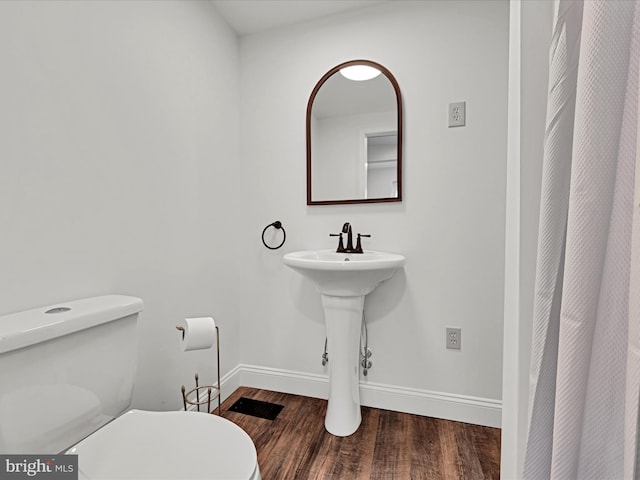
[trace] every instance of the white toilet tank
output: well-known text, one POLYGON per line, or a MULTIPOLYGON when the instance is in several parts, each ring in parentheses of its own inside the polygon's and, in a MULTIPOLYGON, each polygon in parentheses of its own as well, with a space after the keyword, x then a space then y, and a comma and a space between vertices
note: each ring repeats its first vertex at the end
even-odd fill
POLYGON ((138 314, 144 309, 142 299, 119 295, 107 295, 68 302, 3 316, 0 316, 0 453, 59 453, 82 439, 130 408, 137 361, 137 338, 136 331, 138 314))

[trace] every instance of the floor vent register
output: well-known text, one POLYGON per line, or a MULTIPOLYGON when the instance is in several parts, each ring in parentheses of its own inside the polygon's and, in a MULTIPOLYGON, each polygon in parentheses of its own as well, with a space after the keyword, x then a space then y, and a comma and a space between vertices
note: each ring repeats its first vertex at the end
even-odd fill
POLYGON ((267 402, 261 401, 243 397, 242 397, 229 408, 229 411, 235 412, 269 420, 274 420, 285 406, 267 402))

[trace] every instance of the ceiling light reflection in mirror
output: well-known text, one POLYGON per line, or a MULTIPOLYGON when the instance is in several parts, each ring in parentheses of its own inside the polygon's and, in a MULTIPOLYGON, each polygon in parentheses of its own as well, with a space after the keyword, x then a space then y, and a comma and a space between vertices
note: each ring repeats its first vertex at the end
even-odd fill
POLYGON ((366 65, 351 65, 353 66, 345 67, 340 69, 340 73, 346 78, 350 80, 357 81, 364 81, 372 79, 376 77, 381 74, 380 70, 366 65))

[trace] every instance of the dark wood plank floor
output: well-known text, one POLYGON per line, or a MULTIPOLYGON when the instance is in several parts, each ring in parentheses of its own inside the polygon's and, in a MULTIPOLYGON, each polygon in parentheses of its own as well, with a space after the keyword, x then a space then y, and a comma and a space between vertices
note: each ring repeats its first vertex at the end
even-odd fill
POLYGON ((222 405, 222 415, 242 427, 253 438, 258 454, 258 462, 264 480, 297 479, 337 479, 341 480, 360 479, 386 480, 393 479, 409 480, 466 479, 499 479, 500 451, 500 430, 468 424, 365 407, 362 408, 362 423, 357 432, 348 437, 335 437, 324 430, 324 419, 327 401, 323 400, 244 387, 240 387, 222 405), (245 397, 285 405, 278 417, 272 421, 229 411, 229 407, 241 397, 245 397))

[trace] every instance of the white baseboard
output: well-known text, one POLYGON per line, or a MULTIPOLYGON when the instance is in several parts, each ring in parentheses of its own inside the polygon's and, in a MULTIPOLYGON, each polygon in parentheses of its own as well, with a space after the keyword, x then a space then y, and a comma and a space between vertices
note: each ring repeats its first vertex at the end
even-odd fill
MULTIPOLYGON (((501 428, 501 418, 502 402, 497 400, 382 384, 367 381, 360 383, 361 404, 365 406, 480 425, 501 428)), ((328 376, 243 364, 239 364, 221 379, 222 400, 224 400, 240 386, 244 386, 318 398, 328 399, 328 376)))

